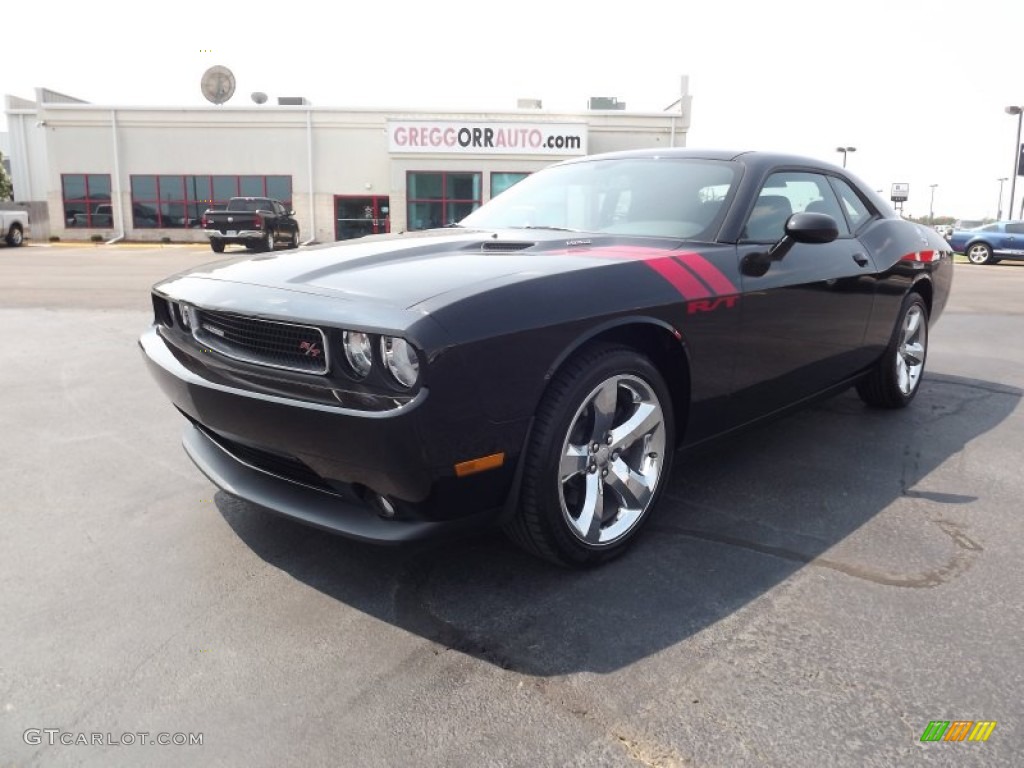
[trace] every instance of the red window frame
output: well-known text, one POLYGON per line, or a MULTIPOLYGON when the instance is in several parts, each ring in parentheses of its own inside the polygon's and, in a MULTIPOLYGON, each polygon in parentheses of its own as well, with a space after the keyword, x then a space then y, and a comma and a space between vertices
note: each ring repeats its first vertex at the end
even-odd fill
POLYGON ((134 227, 144 229, 177 229, 188 228, 183 224, 176 224, 164 221, 165 215, 162 209, 162 205, 176 205, 181 207, 187 218, 192 219, 188 214, 191 205, 196 205, 199 216, 208 208, 223 207, 227 205, 228 199, 214 199, 214 179, 232 179, 234 192, 228 197, 238 197, 243 178, 260 178, 261 191, 253 197, 270 197, 267 193, 269 178, 284 178, 288 180, 289 192, 287 199, 278 199, 288 210, 292 208, 293 177, 283 174, 135 174, 130 177, 131 185, 131 198, 134 227), (184 193, 184 197, 163 199, 161 192, 161 177, 173 177, 180 180, 184 193), (152 226, 139 226, 135 221, 139 206, 149 206, 156 212, 156 224, 152 226), (190 179, 205 179, 210 192, 210 198, 189 195, 190 179), (154 197, 136 197, 136 179, 153 179, 154 197))
POLYGON ((410 176, 418 174, 441 176, 441 198, 417 198, 407 197, 406 225, 408 230, 412 231, 411 224, 412 218, 411 214, 413 205, 418 203, 423 204, 441 204, 441 227, 445 226, 448 219, 449 203, 475 203, 478 207, 482 204, 483 186, 483 171, 463 171, 411 170, 406 172, 406 190, 410 189, 410 176), (472 175, 478 178, 478 197, 474 199, 464 198, 448 198, 448 175, 472 175))
MULTIPOLYGON (((69 201, 66 191, 66 178, 80 176, 84 178, 85 198, 77 198, 70 200, 73 205, 85 205, 86 228, 93 227, 94 204, 113 204, 111 174, 91 173, 68 173, 61 174, 62 202, 65 224, 69 218, 67 208, 69 201), (107 196, 98 198, 91 195, 90 188, 90 178, 106 178, 107 196)), ((110 226, 112 222, 103 226, 110 226)))

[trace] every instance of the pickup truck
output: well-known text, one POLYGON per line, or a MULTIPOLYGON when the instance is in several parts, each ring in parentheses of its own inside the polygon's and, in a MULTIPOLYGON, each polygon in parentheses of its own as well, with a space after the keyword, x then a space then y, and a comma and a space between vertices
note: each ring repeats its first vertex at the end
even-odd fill
POLYGON ((201 224, 209 237, 211 249, 220 254, 228 243, 243 244, 251 250, 272 251, 278 243, 284 243, 289 248, 297 248, 299 241, 299 227, 294 218, 294 211, 287 208, 277 200, 257 197, 235 197, 229 201, 225 210, 206 210, 202 215, 201 224))
POLYGON ((0 210, 0 234, 8 245, 13 247, 22 245, 26 234, 29 229, 29 213, 24 210, 12 209, 14 210, 0 210))

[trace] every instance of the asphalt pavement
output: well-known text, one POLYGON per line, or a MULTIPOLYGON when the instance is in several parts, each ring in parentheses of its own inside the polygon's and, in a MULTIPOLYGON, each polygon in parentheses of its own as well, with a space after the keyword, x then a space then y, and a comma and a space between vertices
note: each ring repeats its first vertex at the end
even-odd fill
POLYGON ((602 569, 572 573, 532 559, 495 534, 410 551, 363 546, 282 519, 220 493, 190 464, 179 444, 183 421, 148 377, 135 341, 150 319, 148 286, 163 276, 214 259, 208 248, 31 245, 0 250, 0 671, 0 768, 15 766, 798 766, 1019 765, 1024 749, 1024 526, 1020 520, 1024 486, 1024 265, 957 266, 951 305, 932 331, 928 371, 913 407, 896 413, 868 410, 852 392, 681 458, 657 515, 630 554, 602 569), (996 721, 988 741, 921 743, 922 732, 933 721, 996 721), (149 744, 163 737, 202 744, 149 744))

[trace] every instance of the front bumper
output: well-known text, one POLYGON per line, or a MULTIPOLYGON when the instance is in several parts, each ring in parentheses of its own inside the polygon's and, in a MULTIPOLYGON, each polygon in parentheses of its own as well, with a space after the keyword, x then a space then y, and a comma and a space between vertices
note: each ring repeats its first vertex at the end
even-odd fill
POLYGON ((512 467, 464 478, 455 477, 450 465, 430 466, 420 436, 431 432, 424 424, 429 392, 422 388, 412 401, 388 411, 364 411, 248 390, 206 379, 183 364, 155 328, 150 328, 138 340, 151 373, 170 400, 190 421, 183 441, 188 455, 217 486, 234 495, 300 521, 357 539, 387 543, 425 539, 485 524, 500 513, 510 487, 512 467), (384 496, 398 511, 392 519, 378 516, 378 496, 384 496))
POLYGON ((446 537, 489 524, 494 515, 483 513, 448 521, 396 520, 383 519, 365 504, 284 480, 250 466, 212 439, 200 429, 190 423, 183 436, 183 444, 187 454, 197 466, 215 485, 234 496, 251 501, 269 510, 312 526, 358 540, 382 544, 395 544, 446 537))

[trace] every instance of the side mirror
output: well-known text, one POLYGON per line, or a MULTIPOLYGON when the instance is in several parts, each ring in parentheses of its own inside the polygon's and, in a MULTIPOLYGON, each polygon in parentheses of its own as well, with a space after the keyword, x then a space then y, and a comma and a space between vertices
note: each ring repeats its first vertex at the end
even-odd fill
POLYGON ((785 234, 796 242, 814 244, 822 244, 831 242, 838 238, 838 227, 834 218, 829 214, 810 212, 800 212, 792 215, 788 220, 785 227, 785 234))
POLYGON ((289 209, 287 213, 288 213, 289 216, 294 216, 295 214, 295 210, 293 209, 289 209))
POLYGON ((784 230, 786 234, 766 252, 760 251, 747 254, 740 265, 743 274, 754 277, 760 277, 767 273, 772 263, 783 259, 796 243, 823 244, 835 241, 838 236, 838 227, 834 218, 828 214, 812 212, 802 212, 793 214, 787 219, 784 230))
POLYGON ((768 255, 771 261, 782 260, 795 243, 818 244, 824 244, 834 241, 838 236, 838 227, 834 218, 828 214, 811 212, 800 212, 790 216, 785 225, 785 236, 774 246, 769 251, 768 255))

